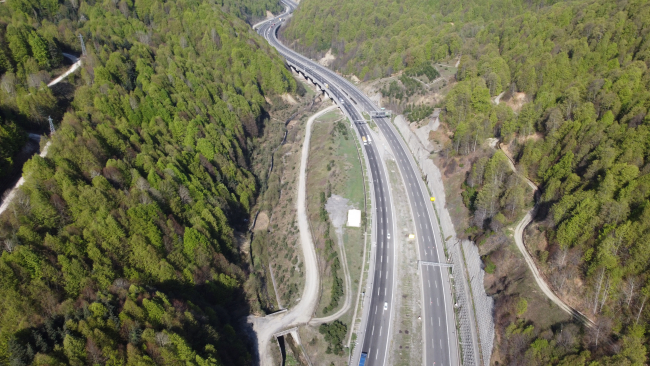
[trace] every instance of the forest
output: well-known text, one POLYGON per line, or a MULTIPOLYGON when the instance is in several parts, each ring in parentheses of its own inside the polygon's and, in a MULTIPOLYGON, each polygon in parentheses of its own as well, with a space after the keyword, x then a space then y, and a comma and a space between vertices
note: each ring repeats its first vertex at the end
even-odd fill
MULTIPOLYGON (((514 147, 513 154, 518 169, 541 188, 536 219, 548 249, 535 253, 540 264, 549 271, 552 284, 559 293, 575 292, 581 299, 580 308, 596 325, 568 344, 556 348, 558 341, 532 332, 523 339, 531 345, 519 354, 511 353, 511 361, 522 364, 533 363, 587 364, 594 360, 603 365, 644 365, 647 361, 647 298, 650 293, 648 266, 650 223, 650 138, 647 114, 650 84, 648 39, 650 4, 642 1, 611 2, 595 0, 557 4, 538 13, 527 12, 517 17, 492 22, 461 47, 462 56, 457 75, 458 82, 446 98, 445 120, 454 131, 452 143, 447 147, 449 154, 472 154, 477 148, 477 143, 489 137, 497 137, 514 147), (503 103, 496 106, 489 100, 503 91, 511 95, 524 93, 526 102, 517 113, 503 103)), ((475 161, 465 183, 464 201, 473 211, 473 223, 479 232, 497 231, 517 218, 516 212, 525 204, 525 182, 510 172, 506 155, 498 152, 491 157, 484 157, 475 161)))
MULTIPOLYGON (((24 184, 0 220, 0 363, 15 365, 155 364, 252 365, 252 353, 239 323, 241 316, 261 312, 255 289, 258 280, 249 271, 236 246, 235 230, 245 230, 249 212, 260 192, 261 181, 252 168, 270 108, 265 98, 296 90, 296 84, 279 55, 244 22, 227 12, 245 17, 257 15, 251 8, 239 14, 225 3, 190 0, 129 0, 101 2, 8 0, 0 6, 0 53, 2 72, 0 92, 2 164, 10 164, 12 152, 20 148, 25 129, 40 125, 50 112, 56 119, 57 132, 40 143, 51 142, 47 157, 34 156, 23 168, 24 184), (80 55, 78 33, 84 36, 87 51, 81 70, 69 78, 73 96, 62 111, 59 95, 43 84, 60 64, 62 51, 80 55)), ((262 10, 265 3, 250 3, 262 10)))
MULTIPOLYGON (((508 146, 518 172, 540 188, 533 238, 544 243, 546 249, 533 252, 557 292, 578 297, 578 308, 596 323, 594 327, 563 333, 558 329, 539 329, 515 319, 515 313, 505 317, 500 343, 507 364, 618 365, 640 365, 647 364, 648 318, 650 235, 650 118, 647 112, 650 104, 650 40, 649 36, 650 3, 641 0, 511 1, 409 1, 398 3, 385 1, 323 2, 304 0, 283 35, 294 48, 316 58, 330 50, 336 57, 331 67, 364 80, 394 76, 381 92, 385 98, 401 100, 418 91, 416 85, 409 90, 411 71, 433 62, 459 63, 455 83, 442 105, 442 119, 453 134, 441 153, 447 156, 477 156, 487 138, 496 138, 508 146), (521 97, 521 105, 492 102, 502 92, 509 101, 521 97)), ((524 179, 511 172, 507 156, 499 151, 475 158, 463 185, 463 201, 473 214, 468 235, 481 241, 519 221, 522 210, 531 204, 532 196, 524 179)), ((418 107, 407 106, 404 111, 415 121, 418 107)), ((487 258, 488 268, 495 265, 487 258)))
MULTIPOLYGON (((61 106, 47 88, 42 88, 40 83, 47 83, 53 75, 60 74, 65 66, 62 51, 67 51, 79 54, 81 50, 76 34, 78 26, 76 22, 86 20, 85 8, 76 0, 60 1, 42 1, 10 0, 0 10, 2 22, 0 29, 0 87, 2 91, 0 126, 0 177, 6 176, 11 171, 16 153, 21 149, 25 141, 25 130, 41 132, 48 116, 52 115, 62 117, 61 106)), ((277 12, 281 10, 280 4, 271 0, 247 0, 243 1, 222 0, 212 3, 223 11, 250 22, 266 17, 266 11, 277 12)), ((138 1, 136 5, 130 1, 115 1, 113 8, 120 11, 126 19, 133 16, 147 23, 151 22, 146 10, 155 3, 150 1, 138 1), (138 15, 138 7, 143 9, 138 15)))
POLYGON ((304 0, 289 19, 288 25, 281 35, 296 50, 310 57, 322 57, 329 49, 336 58, 330 67, 346 74, 354 74, 362 80, 366 80, 389 76, 408 67, 418 67, 426 62, 443 60, 460 55, 462 46, 467 38, 472 38, 491 21, 507 18, 521 14, 527 10, 537 10, 557 2, 558 0, 474 0, 460 2, 451 0, 409 0, 397 2, 387 0, 359 1, 332 0, 325 3, 315 0, 304 0))

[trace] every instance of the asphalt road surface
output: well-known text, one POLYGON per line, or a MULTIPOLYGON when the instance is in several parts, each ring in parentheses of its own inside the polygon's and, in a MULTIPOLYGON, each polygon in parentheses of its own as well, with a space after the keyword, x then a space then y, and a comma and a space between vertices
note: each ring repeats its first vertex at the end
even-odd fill
MULTIPOLYGON (((385 365, 391 329, 394 253, 394 220, 387 176, 378 151, 373 141, 368 141, 368 127, 358 109, 370 112, 380 112, 379 108, 351 83, 330 70, 298 54, 282 45, 275 36, 282 22, 278 18, 285 18, 297 5, 289 0, 282 0, 287 7, 287 12, 260 25, 257 32, 263 36, 284 56, 290 66, 297 68, 322 87, 352 119, 360 135, 367 137, 363 147, 370 167, 375 206, 374 235, 376 239, 373 243, 374 261, 370 305, 365 307, 364 321, 365 329, 358 339, 362 342, 361 351, 368 354, 366 365, 385 365)), ((459 360, 448 269, 435 264, 446 263, 439 231, 429 196, 411 155, 401 137, 386 118, 374 118, 376 123, 392 149, 404 181, 416 229, 420 258, 422 262, 421 269, 423 310, 421 320, 423 328, 423 365, 459 365, 459 360)), ((358 363, 359 352, 356 352, 352 364, 358 363)))

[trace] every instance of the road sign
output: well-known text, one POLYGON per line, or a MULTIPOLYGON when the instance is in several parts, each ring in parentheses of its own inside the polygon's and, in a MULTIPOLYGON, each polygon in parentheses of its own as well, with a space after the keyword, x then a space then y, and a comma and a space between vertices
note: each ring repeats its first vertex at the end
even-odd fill
POLYGON ((419 260, 421 261, 418 261, 420 265, 423 265, 437 267, 453 267, 453 264, 451 263, 439 263, 435 262, 423 261, 419 260))
POLYGON ((372 118, 379 118, 390 117, 392 113, 390 110, 385 110, 381 111, 370 111, 369 113, 372 118))

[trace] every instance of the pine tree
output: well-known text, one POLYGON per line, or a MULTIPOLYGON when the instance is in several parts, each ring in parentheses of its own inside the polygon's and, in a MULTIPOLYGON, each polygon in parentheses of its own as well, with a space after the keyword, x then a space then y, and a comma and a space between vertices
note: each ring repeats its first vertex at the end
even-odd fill
POLYGON ((10 24, 7 29, 6 37, 8 41, 9 48, 11 51, 14 62, 18 64, 24 62, 25 59, 30 56, 30 48, 25 36, 24 35, 21 26, 10 24))
POLYGON ((31 47, 31 51, 39 65, 40 66, 46 68, 50 68, 50 53, 49 48, 47 42, 42 39, 35 31, 31 31, 29 35, 29 43, 31 47))

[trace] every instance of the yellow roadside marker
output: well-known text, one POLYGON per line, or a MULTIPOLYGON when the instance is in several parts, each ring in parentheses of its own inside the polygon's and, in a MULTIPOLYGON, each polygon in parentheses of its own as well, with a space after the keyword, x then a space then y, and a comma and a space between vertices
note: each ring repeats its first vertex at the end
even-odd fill
POLYGON ((430 197, 430 201, 433 202, 435 201, 435 197, 430 197))

